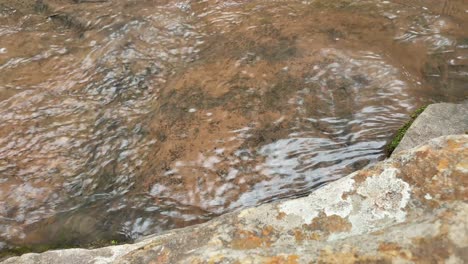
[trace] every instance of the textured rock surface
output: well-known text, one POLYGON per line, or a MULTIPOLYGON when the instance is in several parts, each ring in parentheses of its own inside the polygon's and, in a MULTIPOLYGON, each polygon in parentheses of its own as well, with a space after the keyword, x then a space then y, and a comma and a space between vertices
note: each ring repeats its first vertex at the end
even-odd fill
POLYGON ((163 235, 145 239, 137 244, 117 246, 93 250, 75 249, 52 251, 41 254, 30 254, 8 259, 4 263, 186 263, 306 263, 310 262, 329 263, 391 263, 468 263, 468 194, 468 135, 439 137, 420 147, 399 153, 390 159, 336 181, 303 198, 279 202, 228 214, 201 225, 172 231, 163 235))
POLYGON ((429 105, 424 111, 413 123, 410 128, 406 133, 402 140, 393 153, 397 153, 401 151, 413 148, 424 143, 428 140, 434 138, 447 135, 463 134, 468 133, 468 100, 460 104, 441 103, 429 105))

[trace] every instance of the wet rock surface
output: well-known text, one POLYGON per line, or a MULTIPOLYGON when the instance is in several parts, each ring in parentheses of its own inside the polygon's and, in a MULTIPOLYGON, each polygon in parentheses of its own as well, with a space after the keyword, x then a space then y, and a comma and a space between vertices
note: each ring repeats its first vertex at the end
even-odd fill
POLYGON ((468 134, 468 101, 458 104, 441 103, 429 105, 418 117, 412 124, 409 130, 405 134, 400 143, 395 150, 394 153, 413 148, 423 143, 428 139, 438 137, 445 135, 464 134, 468 134))
POLYGON ((468 259, 467 251, 468 243, 468 190, 468 135, 438 137, 421 146, 395 154, 392 158, 361 170, 329 184, 306 197, 268 204, 228 214, 196 226, 171 231, 159 236, 147 238, 136 244, 116 246, 94 250, 78 249, 52 251, 41 254, 28 254, 6 260, 4 264, 19 263, 254 263, 364 263, 466 263, 468 259))

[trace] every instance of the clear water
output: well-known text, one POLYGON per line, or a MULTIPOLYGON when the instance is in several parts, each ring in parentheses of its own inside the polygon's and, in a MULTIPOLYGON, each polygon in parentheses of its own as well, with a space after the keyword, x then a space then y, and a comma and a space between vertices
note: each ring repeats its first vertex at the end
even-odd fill
POLYGON ((394 1, 309 0, 198 1, 112 0, 102 2, 62 0, 24 1, 0 0, 0 249, 29 245, 85 244, 113 239, 124 241, 170 229, 202 222, 229 211, 278 199, 301 196, 328 182, 344 176, 384 157, 384 145, 414 109, 427 103, 443 101, 454 102, 468 98, 468 2, 463 0, 394 1))

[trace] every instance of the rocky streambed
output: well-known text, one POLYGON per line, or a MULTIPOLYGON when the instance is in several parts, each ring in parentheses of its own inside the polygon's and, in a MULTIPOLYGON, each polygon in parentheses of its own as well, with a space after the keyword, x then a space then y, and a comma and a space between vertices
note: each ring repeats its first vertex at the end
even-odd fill
POLYGON ((81 247, 133 241, 145 236, 204 222, 225 213, 270 202, 306 196, 315 189, 385 158, 384 147, 396 130, 404 124, 413 110, 432 102, 460 102, 468 97, 468 4, 465 0, 351 1, 346 0, 268 1, 110 0, 106 1, 44 0, 0 0, 0 252, 40 251, 58 247, 81 247))

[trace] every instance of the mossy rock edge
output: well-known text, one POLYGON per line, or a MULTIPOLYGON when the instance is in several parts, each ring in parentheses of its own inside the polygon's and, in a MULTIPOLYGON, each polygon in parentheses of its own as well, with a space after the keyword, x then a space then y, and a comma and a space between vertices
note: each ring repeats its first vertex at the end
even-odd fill
POLYGON ((429 105, 424 105, 413 112, 410 116, 411 119, 407 122, 393 135, 392 139, 385 147, 385 152, 388 158, 390 156, 400 143, 406 133, 413 123, 417 118, 428 106, 429 105))

